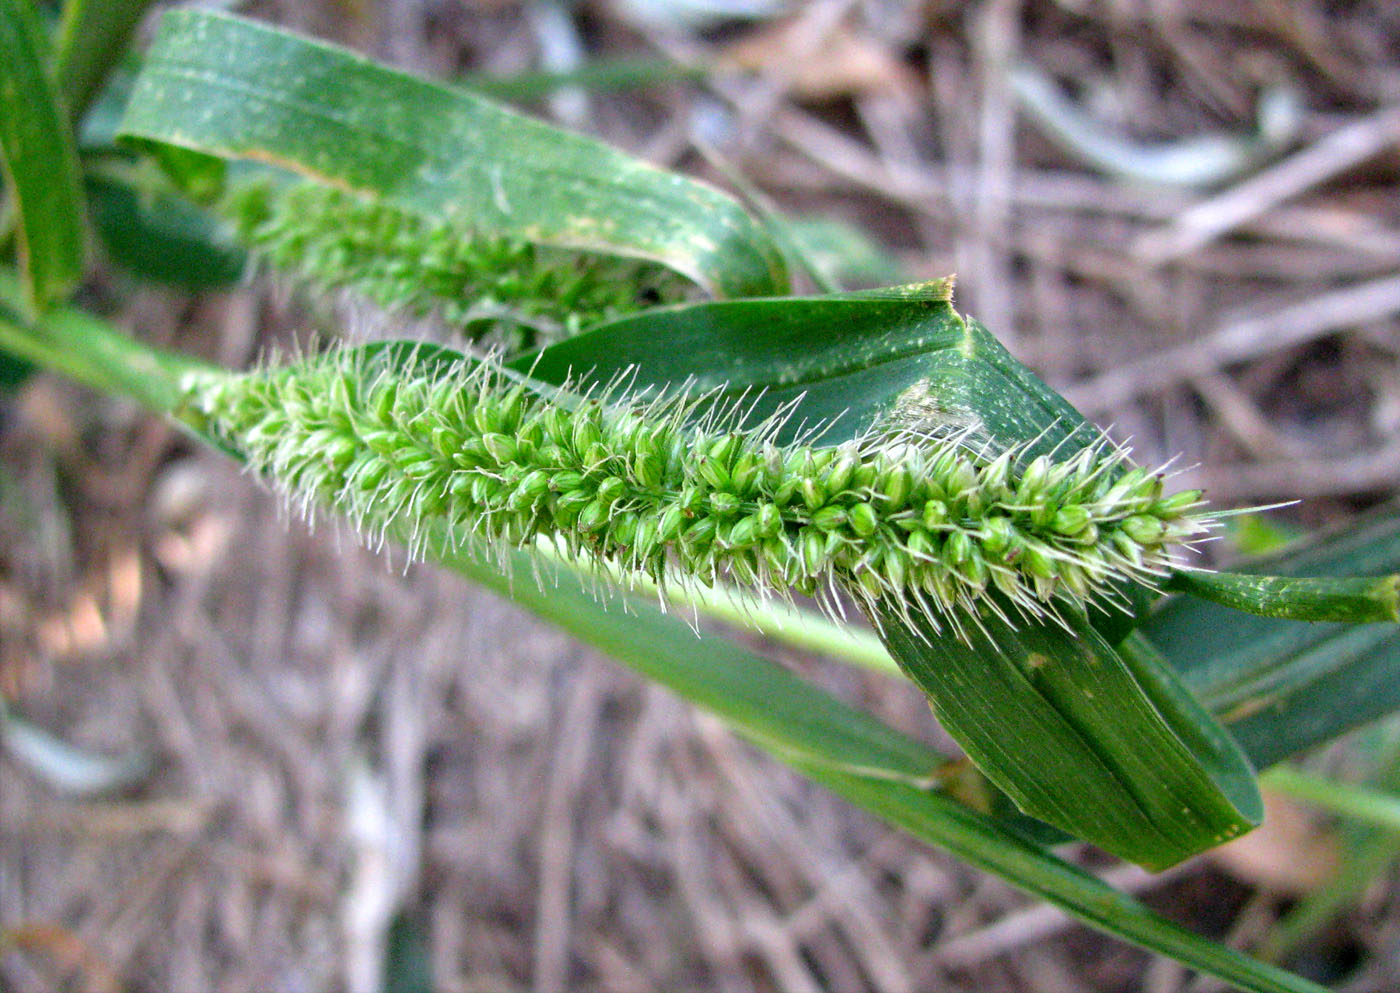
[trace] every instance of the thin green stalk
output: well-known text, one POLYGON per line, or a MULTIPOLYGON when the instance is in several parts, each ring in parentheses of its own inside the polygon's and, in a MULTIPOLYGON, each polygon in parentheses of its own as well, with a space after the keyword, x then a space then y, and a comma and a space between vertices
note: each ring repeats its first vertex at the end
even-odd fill
MULTIPOLYGON (((1344 824, 1341 834, 1342 857, 1336 871, 1327 884, 1302 896, 1298 903, 1269 932, 1255 952, 1266 961, 1280 963, 1359 899, 1366 889, 1389 870, 1400 856, 1400 835, 1389 825, 1377 826, 1369 821, 1344 824)), ((1388 739, 1380 746, 1381 756, 1374 773, 1366 778, 1370 789, 1392 795, 1400 786, 1400 743, 1388 739)), ((1288 767, 1277 767, 1272 774, 1287 777, 1288 767)), ((1366 750, 1363 741, 1357 745, 1366 750)))
POLYGON ((1278 765, 1264 773, 1260 780, 1262 787, 1301 800, 1348 819, 1380 827, 1393 832, 1400 832, 1400 796, 1394 795, 1312 774, 1290 765, 1278 765))
POLYGON ((204 363, 152 348, 125 336, 103 322, 70 307, 53 308, 32 324, 20 317, 23 296, 19 282, 10 271, 0 270, 0 348, 27 360, 62 373, 95 390, 127 396, 154 410, 166 414, 174 413, 181 401, 178 383, 181 374, 208 367, 204 363))
POLYGON ((906 678, 874 632, 836 623, 815 612, 794 607, 779 601, 762 601, 735 588, 725 586, 687 590, 673 584, 666 587, 666 599, 673 604, 691 607, 711 617, 737 626, 749 628, 791 647, 814 652, 836 660, 902 679, 906 678))
POLYGON ((1317 622, 1370 623, 1392 623, 1400 620, 1400 575, 1373 577, 1321 576, 1317 577, 1275 576, 1223 572, 1184 571, 1173 574, 1165 584, 1165 589, 1186 593, 1230 607, 1268 617, 1317 622))
POLYGON ((623 577, 620 570, 601 562, 573 563, 547 540, 537 545, 541 553, 560 563, 573 567, 582 575, 595 576, 602 570, 619 586, 628 585, 642 596, 656 594, 667 605, 693 611, 701 615, 759 633, 785 645, 901 679, 905 677, 876 635, 870 631, 834 622, 823 615, 777 600, 760 598, 739 588, 725 584, 706 587, 666 582, 664 589, 648 578, 623 577))

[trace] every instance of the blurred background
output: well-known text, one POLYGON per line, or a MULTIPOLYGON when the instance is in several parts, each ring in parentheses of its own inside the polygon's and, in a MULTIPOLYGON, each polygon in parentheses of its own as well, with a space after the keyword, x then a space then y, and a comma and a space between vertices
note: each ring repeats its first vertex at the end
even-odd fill
MULTIPOLYGON (((133 408, 41 375, 0 399, 0 695, 75 751, 55 767, 11 744, 0 757, 0 989, 150 991, 902 991, 1201 993, 1219 987, 1090 932, 816 789, 677 702, 459 578, 368 551, 332 526, 310 531, 234 465, 133 408)), ((774 206, 826 269, 851 288, 958 274, 958 305, 1149 464, 1180 453, 1181 486, 1203 486, 1220 507, 1303 500, 1242 530, 1243 547, 1340 523, 1394 494, 1400 470, 1400 6, 1386 0, 1009 0, 942 2, 292 0, 217 5, 350 46, 409 71, 461 84, 774 206)), ((1268 830, 1156 877, 1073 848, 1071 856, 1191 927, 1351 992, 1400 989, 1400 922, 1393 836, 1356 832, 1275 800, 1268 830)), ((82 301, 155 342, 241 365, 294 334, 375 315, 317 303, 255 270, 235 289, 191 295, 107 276, 89 282, 82 301)), ((938 740, 927 706, 907 685, 753 643, 900 728, 938 740)), ((1364 769, 1395 737, 1385 725, 1353 735, 1323 760, 1364 769)))

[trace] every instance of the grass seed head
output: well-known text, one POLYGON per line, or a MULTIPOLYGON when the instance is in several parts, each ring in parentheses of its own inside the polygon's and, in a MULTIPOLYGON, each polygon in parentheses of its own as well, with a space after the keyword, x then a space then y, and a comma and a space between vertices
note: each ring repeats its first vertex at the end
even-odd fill
POLYGON ((504 552, 549 539, 568 554, 630 574, 707 585, 726 578, 770 595, 814 595, 831 612, 839 612, 838 590, 897 614, 923 613, 963 634, 961 619, 1000 606, 982 595, 992 587, 1024 618, 1059 618, 1065 611, 1114 605, 1114 586, 1124 581, 1152 584, 1177 565, 1172 546, 1200 537, 1211 526, 1196 491, 1164 496, 1162 476, 1132 467, 1125 452, 1105 440, 1059 459, 1042 454, 1028 460, 1024 447, 991 452, 969 446, 967 435, 939 438, 877 433, 834 447, 774 443, 779 421, 738 428, 738 408, 716 415, 709 397, 639 402, 611 390, 582 400, 568 392, 537 393, 511 378, 496 362, 369 364, 356 352, 342 350, 241 374, 200 374, 187 383, 188 406, 298 504, 327 503, 373 535, 408 534, 417 552, 443 527, 449 540, 504 552))

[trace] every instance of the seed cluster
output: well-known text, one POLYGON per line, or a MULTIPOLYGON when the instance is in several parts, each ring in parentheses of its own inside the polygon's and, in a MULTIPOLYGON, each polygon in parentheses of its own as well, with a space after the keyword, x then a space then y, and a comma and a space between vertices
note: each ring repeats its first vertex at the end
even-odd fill
POLYGON ((473 341, 494 334, 500 344, 515 349, 529 348, 648 306, 683 299, 685 280, 658 265, 541 247, 517 239, 475 236, 443 220, 428 220, 386 204, 309 182, 279 186, 257 181, 234 190, 224 207, 243 239, 271 265, 320 290, 350 290, 388 311, 420 317, 432 314, 473 341))
POLYGON ((190 405, 290 495, 342 509, 361 528, 425 534, 434 522, 445 522, 450 534, 498 548, 526 548, 545 535, 572 554, 661 580, 713 583, 721 577, 768 592, 816 596, 835 611, 838 589, 903 612, 921 610, 949 620, 1003 608, 984 592, 997 589, 1013 609, 1029 616, 1056 616, 1065 607, 1107 602, 1117 580, 1153 581, 1172 565, 1170 546, 1198 535, 1207 527, 1197 491, 1164 496, 1162 476, 1129 466, 1126 454, 1104 442, 1062 460, 1010 450, 988 458, 958 438, 872 437, 834 447, 776 443, 776 421, 745 430, 725 429, 723 416, 694 424, 694 402, 638 403, 565 394, 548 398, 516 382, 491 362, 375 373, 353 362, 323 358, 240 375, 217 374, 190 382, 190 405))

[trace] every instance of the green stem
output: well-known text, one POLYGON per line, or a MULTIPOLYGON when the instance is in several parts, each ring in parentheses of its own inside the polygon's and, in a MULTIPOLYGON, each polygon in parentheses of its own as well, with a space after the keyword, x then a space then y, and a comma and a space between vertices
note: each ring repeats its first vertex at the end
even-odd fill
POLYGON ((180 406, 179 380, 185 373, 208 368, 204 363, 150 347, 120 333, 103 322, 70 307, 53 308, 32 324, 20 318, 23 296, 19 282, 10 271, 0 270, 0 347, 20 357, 62 373, 95 390, 124 395, 160 413, 175 414, 180 406))
POLYGON ((1366 623, 1400 621, 1400 575, 1373 577, 1311 577, 1271 576, 1226 572, 1179 571, 1171 575, 1164 585, 1168 590, 1190 594, 1235 609, 1267 617, 1316 622, 1366 623))
POLYGON ((1289 765, 1278 765, 1261 775, 1260 783, 1263 788, 1299 799, 1346 818, 1380 827, 1393 832, 1400 832, 1400 797, 1309 773, 1289 765))
MULTIPOLYGON (((758 633, 793 648, 817 653, 841 662, 904 679, 903 673, 873 632, 836 623, 819 614, 777 600, 760 598, 730 584, 705 587, 676 583, 666 583, 663 598, 666 605, 690 610, 716 620, 758 633)), ((541 554, 585 577, 596 577, 601 571, 620 588, 625 586, 639 597, 663 594, 661 588, 648 577, 627 575, 610 563, 590 558, 587 562, 570 560, 548 541, 542 539, 537 546, 541 554)))

